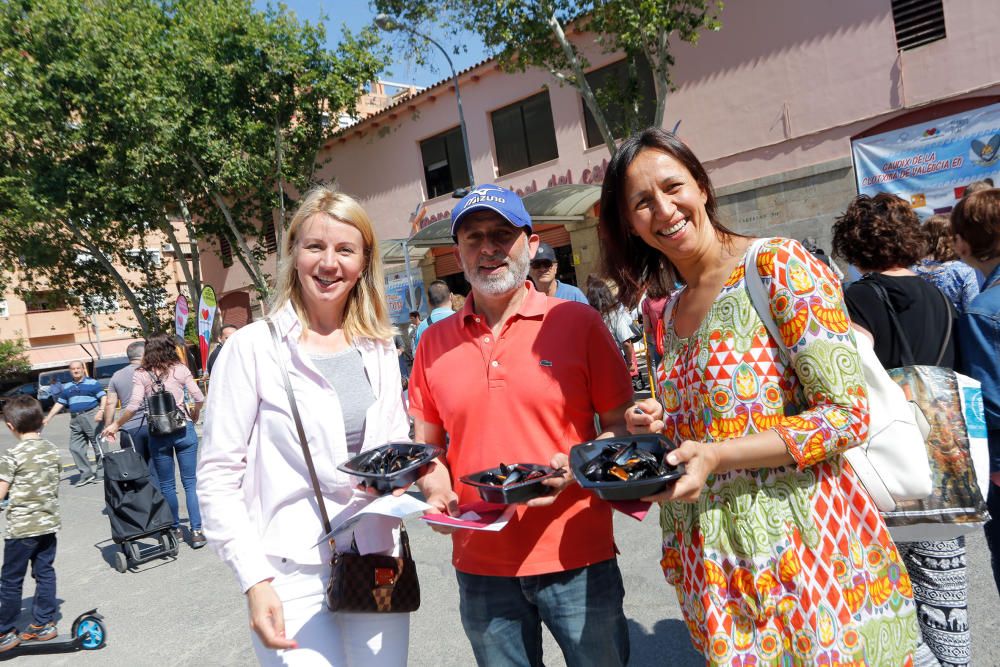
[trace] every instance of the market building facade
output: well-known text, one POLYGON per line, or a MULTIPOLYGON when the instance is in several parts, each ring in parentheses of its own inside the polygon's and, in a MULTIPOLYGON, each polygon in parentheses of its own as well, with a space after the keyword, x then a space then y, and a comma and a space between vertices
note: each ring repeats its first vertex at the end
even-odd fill
MULTIPOLYGON (((720 31, 703 34, 697 45, 672 44, 676 61, 663 124, 688 142, 708 169, 716 186, 722 220, 732 228, 756 235, 815 238, 828 248, 831 224, 858 191, 851 151, 851 138, 915 124, 1000 101, 1000 16, 991 0, 850 0, 816 3, 760 2, 726 4, 720 31)), ((342 131, 323 148, 321 179, 358 198, 375 222, 389 262, 401 262, 403 252, 388 240, 408 238, 415 271, 424 282, 440 277, 461 288, 460 269, 437 222, 449 219, 453 190, 471 184, 495 183, 523 194, 543 238, 558 250, 563 279, 583 285, 587 276, 598 271, 598 193, 609 155, 577 90, 540 70, 506 75, 489 59, 459 73, 472 165, 471 178, 466 169, 451 78, 411 96, 399 99, 342 131)), ((590 60, 589 77, 595 85, 620 76, 625 66, 622 54, 600 52, 590 34, 569 34, 590 60)), ((220 293, 249 292, 249 280, 237 264, 224 269, 218 256, 204 253, 202 274, 220 293)))

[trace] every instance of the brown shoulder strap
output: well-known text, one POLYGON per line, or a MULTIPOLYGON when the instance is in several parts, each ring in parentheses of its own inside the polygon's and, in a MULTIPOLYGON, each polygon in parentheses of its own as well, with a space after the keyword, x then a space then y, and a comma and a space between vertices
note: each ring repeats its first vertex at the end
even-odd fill
MULTIPOLYGON (((331 524, 320 488, 319 482, 298 409, 282 354, 280 342, 277 331, 271 319, 265 318, 274 343, 276 356, 300 443, 325 530, 327 534, 332 532, 331 524)), ((331 536, 331 545, 335 544, 331 536)))

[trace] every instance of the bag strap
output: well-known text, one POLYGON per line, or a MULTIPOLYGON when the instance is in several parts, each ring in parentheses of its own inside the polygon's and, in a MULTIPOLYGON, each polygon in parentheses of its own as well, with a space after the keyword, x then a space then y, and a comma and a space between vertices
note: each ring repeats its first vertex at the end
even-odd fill
MULTIPOLYGON (((299 439, 309 474, 311 482, 316 498, 326 534, 332 533, 331 523, 326 509, 319 482, 298 409, 285 364, 281 352, 281 346, 277 331, 271 319, 265 318, 271 334, 275 349, 276 356, 299 439)), ((331 535, 330 540, 331 547, 335 547, 335 541, 331 535)))
MULTIPOLYGON (((913 354, 913 349, 910 345, 910 340, 906 335, 895 308, 889 298, 889 294, 884 287, 869 274, 864 280, 870 285, 889 312, 889 318, 895 330, 902 348, 902 361, 904 366, 916 366, 916 360, 913 354)), ((951 305, 946 295, 937 289, 945 303, 945 311, 948 315, 948 324, 945 330, 944 340, 941 344, 941 348, 938 352, 937 361, 933 362, 935 366, 940 366, 948 349, 948 344, 951 340, 951 305)))
POLYGON ((937 290, 945 303, 945 311, 947 314, 947 319, 946 334, 936 361, 935 366, 940 366, 947 350, 948 345, 951 339, 953 331, 953 322, 951 302, 942 290, 937 290))
POLYGON ((880 301, 885 305, 892 326, 901 346, 901 361, 903 366, 911 366, 915 365, 915 359, 908 338, 905 333, 900 322, 896 311, 885 288, 872 277, 871 273, 863 278, 863 282, 869 284, 875 292, 880 301))
POLYGON ((776 342, 779 351, 782 355, 786 364, 790 363, 790 354, 770 309, 770 298, 765 284, 757 266, 757 259, 761 250, 771 239, 767 238, 761 238, 752 242, 748 248, 744 261, 745 285, 750 297, 751 303, 771 337, 776 342))
POLYGON ((152 392, 166 392, 165 386, 161 377, 148 369, 144 369, 151 378, 152 392))

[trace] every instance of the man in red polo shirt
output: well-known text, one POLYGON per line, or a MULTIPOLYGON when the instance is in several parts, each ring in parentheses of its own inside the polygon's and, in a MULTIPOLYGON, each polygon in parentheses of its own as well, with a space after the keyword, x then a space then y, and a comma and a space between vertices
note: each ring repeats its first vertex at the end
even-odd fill
MULTIPOLYGON (((458 481, 461 476, 505 463, 539 463, 567 469, 570 446, 597 437, 593 415, 598 414, 603 434, 625 434, 624 414, 634 393, 624 362, 599 314, 589 306, 546 296, 526 282, 530 262, 540 240, 518 195, 494 185, 478 186, 451 213, 455 251, 473 291, 462 310, 426 331, 418 348, 410 381, 410 409, 415 421, 416 441, 447 445, 446 464, 435 463, 418 482, 428 502, 442 512, 457 515, 458 505, 478 501, 476 490, 458 481)), ((561 647, 568 665, 625 665, 629 654, 628 629, 622 609, 624 590, 615 554, 610 506, 574 484, 568 470, 561 480, 549 480, 554 494, 521 505, 505 529, 497 532, 459 530, 453 532, 453 563, 457 571, 462 622, 480 665, 542 665, 541 623, 545 623, 561 647)))

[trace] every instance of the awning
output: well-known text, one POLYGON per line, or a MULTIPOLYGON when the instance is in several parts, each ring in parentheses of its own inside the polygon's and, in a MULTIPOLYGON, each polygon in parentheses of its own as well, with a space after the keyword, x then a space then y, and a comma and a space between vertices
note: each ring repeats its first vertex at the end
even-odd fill
MULTIPOLYGON (((403 249, 403 239, 387 239, 379 242, 379 249, 384 262, 388 266, 403 263, 405 259, 403 249)), ((411 262, 419 262, 427 252, 426 246, 414 247, 411 241, 409 251, 411 262)))
POLYGON ((601 189, 598 185, 576 184, 570 184, 551 187, 534 192, 521 197, 534 222, 559 223, 578 222, 583 221, 588 212, 600 201, 601 189))
POLYGON ((139 339, 126 339, 102 340, 99 355, 96 341, 57 345, 33 347, 28 350, 28 355, 32 370, 43 370, 68 366, 71 361, 83 361, 89 364, 94 358, 103 357, 124 356, 129 343, 139 339))
MULTIPOLYGON (((595 185, 573 184, 550 187, 523 196, 522 200, 534 223, 564 224, 583 221, 587 215, 600 200, 601 188, 595 185)), ((451 222, 450 217, 430 224, 411 237, 409 242, 410 248, 426 248, 453 245, 450 232, 451 222)))

